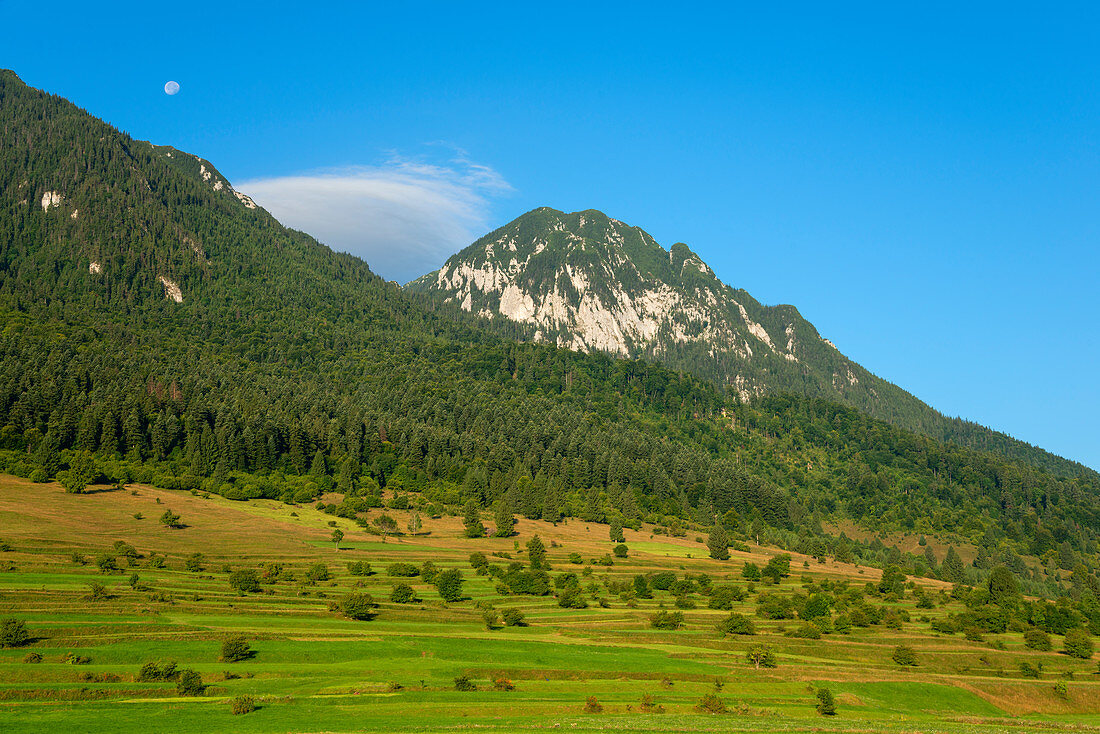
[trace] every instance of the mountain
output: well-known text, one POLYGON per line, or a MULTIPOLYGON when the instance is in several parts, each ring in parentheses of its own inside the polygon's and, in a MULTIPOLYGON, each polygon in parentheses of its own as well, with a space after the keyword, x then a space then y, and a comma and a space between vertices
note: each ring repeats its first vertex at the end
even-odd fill
MULTIPOLYGON (((383 281, 358 258, 333 252, 238 196, 217 169, 202 158, 134 139, 59 98, 28 88, 11 72, 0 75, 0 293, 0 470, 42 482, 55 479, 77 494, 91 481, 144 482, 164 488, 315 505, 370 526, 366 512, 394 495, 427 515, 460 514, 467 503, 549 519, 575 515, 591 522, 658 523, 662 532, 701 532, 719 522, 735 538, 755 538, 782 547, 858 558, 865 564, 901 563, 913 573, 941 574, 928 559, 826 533, 827 522, 946 536, 983 547, 983 559, 1010 564, 1033 593, 1057 593, 1075 563, 1096 569, 1100 531, 1100 479, 1086 471, 1067 477, 996 455, 939 442, 820 398, 769 394, 745 404, 707 380, 654 363, 506 339, 497 323, 383 281)), ((774 341, 777 363, 803 364, 809 331, 796 331, 793 346, 774 341)), ((753 320, 774 335, 764 310, 733 292, 753 320)))
POLYGON ((878 377, 844 355, 791 305, 763 306, 746 291, 722 283, 708 265, 683 242, 666 250, 644 231, 594 210, 565 213, 543 206, 490 233, 447 260, 443 267, 405 286, 490 321, 511 322, 518 337, 586 352, 602 352, 618 357, 653 360, 729 387, 746 403, 769 393, 790 392, 841 402, 905 428, 981 450, 992 450, 1071 477, 1086 467, 970 422, 946 417, 901 388, 878 377))

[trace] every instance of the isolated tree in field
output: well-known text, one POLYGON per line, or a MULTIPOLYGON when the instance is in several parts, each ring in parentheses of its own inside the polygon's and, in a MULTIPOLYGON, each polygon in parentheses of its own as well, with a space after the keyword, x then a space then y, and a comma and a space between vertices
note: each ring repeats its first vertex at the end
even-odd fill
POLYGON ((29 636, 26 625, 24 621, 13 617, 8 617, 0 621, 0 647, 9 648, 20 647, 28 642, 29 636))
POLYGON ((345 597, 338 603, 337 608, 339 612, 349 619, 365 621, 373 619, 375 615, 375 609, 377 605, 370 594, 362 593, 352 593, 345 597))
POLYGON ((181 517, 173 512, 169 509, 166 509, 164 513, 160 518, 160 523, 170 528, 177 528, 181 527, 181 517))
POLYGON ((459 601, 462 597, 462 579, 461 572, 457 569, 448 569, 450 570, 439 572, 435 577, 434 584, 444 601, 451 602, 459 601))
POLYGON ((407 528, 410 534, 416 534, 423 528, 423 522, 418 512, 413 511, 407 524, 407 528))
POLYGON ((509 537, 513 534, 513 530, 515 522, 511 504, 505 497, 497 505, 494 516, 494 519, 496 527, 494 537, 509 537))
POLYGON ((331 538, 335 545, 338 551, 340 547, 340 544, 344 537, 343 531, 339 528, 335 528, 332 533, 331 538))
POLYGON ((720 560, 729 560, 730 556, 728 548, 729 544, 729 539, 724 527, 720 523, 716 523, 710 531, 707 542, 710 558, 720 560))
POLYGON ((624 559, 628 557, 629 549, 625 544, 620 543, 613 548, 613 553, 616 558, 624 559))
POLYGON ((744 615, 739 613, 731 613, 727 618, 718 624, 718 629, 721 634, 726 635, 755 635, 755 629, 752 620, 744 615))
POLYGON ((896 646, 891 657, 894 662, 901 666, 917 666, 917 657, 913 648, 905 645, 896 646))
POLYGON ((464 525, 465 529, 464 533, 467 538, 479 538, 485 536, 486 530, 480 519, 480 507, 476 500, 470 499, 464 506, 464 525))
POLYGON ((393 517, 386 514, 383 514, 371 521, 382 534, 383 543, 388 535, 396 533, 398 529, 398 525, 396 521, 393 517))
POLYGON ((745 562, 742 568, 741 574, 744 579, 751 581, 758 581, 761 577, 761 573, 759 568, 754 562, 745 562))
POLYGON ((224 640, 221 646, 221 661, 226 662, 237 662, 248 659, 254 655, 254 652, 245 638, 241 635, 235 635, 224 640))
POLYGON ((621 520, 617 517, 613 517, 610 521, 609 528, 609 538, 611 542, 620 543, 625 542, 625 536, 621 520))
POLYGON ((906 576, 898 566, 890 564, 884 567, 878 587, 880 593, 887 594, 900 595, 904 593, 906 576))
POLYGON ((1025 631, 1023 638, 1027 648, 1039 651, 1050 651, 1052 648, 1052 642, 1050 636, 1045 631, 1036 628, 1025 631))
POLYGON ((549 570, 549 565, 546 559, 546 550, 544 545, 539 536, 535 535, 526 545, 529 561, 530 568, 533 570, 549 570))
POLYGON ((835 699, 829 688, 821 688, 816 691, 817 700, 818 698, 817 710, 821 715, 830 716, 836 715, 836 706, 835 699))
POLYGON ((745 655, 748 662, 758 669, 762 667, 767 668, 772 668, 776 667, 776 660, 774 655, 769 647, 761 644, 751 646, 745 655))
POLYGON ((203 694, 205 687, 201 677, 196 671, 189 669, 185 669, 180 672, 177 682, 177 694, 181 696, 199 696, 203 694))
POLYGON ((231 573, 228 580, 230 586, 240 594, 259 592, 261 589, 259 576, 255 570, 251 569, 238 569, 231 573))
POLYGON ((405 604, 417 602, 414 589, 407 583, 398 583, 393 586, 391 592, 390 601, 394 603, 405 604))
POLYGON ((1064 638, 1064 644, 1063 651, 1069 656, 1081 659, 1091 659, 1094 652, 1094 646, 1093 641, 1087 632, 1081 629, 1072 629, 1067 632, 1064 638))

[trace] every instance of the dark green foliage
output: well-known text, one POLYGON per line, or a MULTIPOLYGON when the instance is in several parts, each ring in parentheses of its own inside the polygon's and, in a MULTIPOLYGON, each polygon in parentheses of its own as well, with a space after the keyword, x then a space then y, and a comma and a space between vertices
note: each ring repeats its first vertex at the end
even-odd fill
POLYGON ((779 554, 770 558, 769 561, 761 572, 763 577, 772 579, 777 584, 781 579, 790 576, 791 555, 787 554, 779 554))
POLYGON ((28 664, 37 664, 42 662, 43 658, 41 654, 37 652, 33 651, 26 654, 22 660, 23 663, 28 664))
POLYGON ((564 588, 558 595, 557 605, 563 608, 582 609, 589 607, 587 598, 576 585, 572 585, 564 588))
POLYGON ((720 560, 728 560, 730 556, 728 548, 729 544, 729 539, 725 529, 720 523, 716 523, 712 528, 708 537, 707 542, 710 558, 720 560))
POLYGON ((507 499, 502 499, 497 505, 494 515, 495 528, 494 537, 510 537, 514 531, 515 520, 511 504, 507 499))
POLYGON ((0 647, 7 648, 12 648, 19 647, 27 643, 29 636, 25 621, 12 617, 7 617, 0 621, 0 647))
POLYGON ((170 509, 166 509, 162 516, 160 518, 160 523, 170 528, 178 528, 182 527, 181 518, 178 514, 173 513, 170 509))
POLYGON ((355 620, 368 621, 372 619, 376 616, 376 609, 377 605, 370 594, 362 593, 351 593, 345 597, 338 603, 337 608, 340 613, 347 618, 355 620))
POLYGON ((671 630, 676 630, 682 627, 684 622, 684 617, 682 612, 669 612, 665 610, 659 610, 650 618, 650 624, 654 629, 671 630))
POLYGON ((645 576, 640 574, 633 577, 633 582, 635 597, 642 599, 647 599, 652 597, 649 584, 645 576))
POLYGON ((894 648, 891 658, 897 665, 904 666, 916 666, 918 663, 916 653, 913 648, 905 645, 899 645, 894 648))
POLYGON ((413 589, 409 584, 400 583, 393 586, 390 597, 390 602, 402 604, 413 603, 417 601, 415 593, 413 589))
POLYGON ((511 593, 515 594, 539 596, 549 594, 551 590, 550 577, 543 571, 526 570, 514 563, 501 577, 501 582, 506 585, 511 593))
POLYGON ((1023 636, 1025 645, 1030 649, 1041 651, 1050 651, 1052 648, 1052 642, 1049 634, 1040 629, 1030 629, 1025 632, 1023 636))
POLYGON ((1020 594, 1019 583, 1011 570, 1002 565, 994 568, 989 577, 987 585, 991 603, 1007 606, 1015 604, 1020 594))
POLYGON ((220 659, 225 662, 237 662, 249 659, 254 656, 254 652, 245 638, 240 635, 235 635, 224 640, 221 646, 221 654, 220 659))
POLYGON ((390 564, 387 568, 387 574, 392 577, 417 577, 420 573, 420 568, 414 564, 401 562, 390 564))
POLYGON ((767 645, 757 644, 749 648, 746 654, 746 658, 747 662, 757 668, 773 668, 777 666, 777 661, 774 654, 767 645))
POLYGON ((231 701, 231 711, 233 715, 243 715, 255 711, 257 707, 254 698, 249 695, 240 695, 235 697, 231 701))
POLYGON ((745 562, 742 568, 741 574, 744 579, 751 581, 756 581, 761 579, 761 573, 759 568, 754 562, 745 562))
POLYGON ((201 677, 197 672, 191 669, 184 669, 179 672, 176 687, 177 695, 184 696, 202 696, 205 690, 205 686, 201 677))
POLYGON ((480 518, 480 506, 476 500, 471 499, 464 505, 464 518, 465 536, 468 538, 479 538, 485 536, 486 530, 480 518))
POLYGON ((529 565, 532 570, 549 570, 550 567, 546 557, 546 548, 537 534, 527 543, 529 565))
POLYGON ((1088 633, 1081 629, 1068 630, 1064 638, 1063 647, 1064 654, 1081 659, 1091 659, 1094 652, 1094 645, 1093 641, 1088 633))
POLYGON ((435 577, 434 584, 443 600, 449 602, 454 602, 459 601, 462 597, 462 576, 460 570, 456 568, 440 572, 435 577))
POLYGON ((895 565, 890 565, 886 566, 883 570, 882 576, 877 588, 879 592, 885 594, 900 595, 904 593, 904 586, 906 579, 906 575, 895 565))
POLYGON ((945 581, 958 582, 964 580, 965 574, 965 569, 962 561, 952 545, 948 550, 941 568, 940 575, 945 581))
POLYGON ((347 567, 349 574, 356 576, 369 576, 373 573, 369 562, 361 561, 348 562, 347 567))
POLYGON ((453 679, 455 690, 462 691, 476 691, 478 686, 466 675, 460 675, 453 679))
POLYGON ((625 536, 621 520, 616 516, 611 519, 609 525, 609 538, 611 542, 620 543, 625 543, 625 536))
POLYGON ((524 613, 521 610, 513 608, 506 608, 502 610, 502 619, 506 627, 507 626, 527 626, 524 613))
POLYGON ((628 557, 628 547, 624 544, 619 544, 614 547, 613 552, 615 558, 623 559, 628 557))
POLYGON ((141 668, 138 677, 138 681, 167 681, 176 680, 180 677, 181 672, 177 667, 175 662, 170 661, 160 664, 153 662, 146 662, 141 668))
POLYGON ((739 613, 732 613, 731 615, 718 624, 718 630, 723 635, 755 635, 755 629, 751 619, 739 613))
POLYGON ((310 582, 319 582, 331 580, 331 575, 326 564, 320 563, 310 564, 306 571, 305 576, 310 582))
POLYGON ((259 592, 261 589, 260 580, 256 571, 252 569, 238 569, 231 573, 228 580, 230 587, 242 594, 259 592))
POLYGON ((734 585, 721 585, 713 588, 709 597, 707 606, 711 609, 728 610, 732 609, 733 603, 744 600, 744 592, 741 587, 734 585))
POLYGON ((664 591, 669 591, 677 579, 675 573, 670 571, 655 573, 649 577, 649 584, 652 588, 664 591))
POLYGON ((816 692, 816 696, 818 700, 817 707, 818 713, 827 716, 832 716, 837 714, 835 699, 830 689, 824 688, 819 688, 816 692))

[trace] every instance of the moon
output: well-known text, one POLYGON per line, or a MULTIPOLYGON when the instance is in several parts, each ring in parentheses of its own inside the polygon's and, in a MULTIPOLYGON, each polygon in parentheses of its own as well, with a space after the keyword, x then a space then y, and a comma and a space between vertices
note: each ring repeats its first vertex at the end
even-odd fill
POLYGON ((176 95, 180 90, 180 86, 178 82, 174 81, 169 81, 164 85, 164 90, 167 95, 172 96, 176 95))

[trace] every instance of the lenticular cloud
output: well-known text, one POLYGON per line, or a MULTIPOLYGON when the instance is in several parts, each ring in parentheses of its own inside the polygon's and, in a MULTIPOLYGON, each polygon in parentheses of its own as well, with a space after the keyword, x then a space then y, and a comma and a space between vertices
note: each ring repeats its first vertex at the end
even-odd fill
POLYGON ((491 198, 512 189, 494 169, 459 158, 442 165, 395 159, 383 165, 324 170, 301 175, 249 180, 235 185, 285 225, 308 233, 334 249, 361 256, 381 276, 404 282, 437 268, 449 255, 467 245, 487 230, 491 198))

